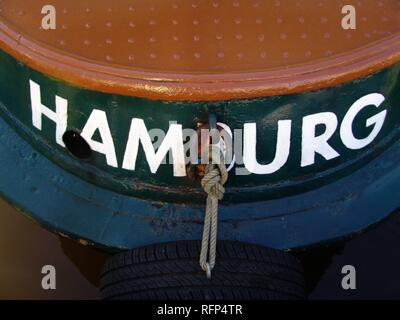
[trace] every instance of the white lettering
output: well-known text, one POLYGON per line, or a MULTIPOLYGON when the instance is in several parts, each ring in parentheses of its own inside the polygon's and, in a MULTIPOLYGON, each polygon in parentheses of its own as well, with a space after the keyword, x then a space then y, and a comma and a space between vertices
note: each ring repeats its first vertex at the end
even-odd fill
POLYGON ((169 150, 173 151, 172 152, 173 166, 174 176, 180 177, 182 176, 186 176, 184 148, 183 143, 182 126, 177 124, 171 124, 165 137, 155 153, 151 140, 144 122, 142 119, 134 118, 132 120, 126 149, 123 162, 123 168, 129 170, 135 170, 137 156, 139 144, 141 142, 149 166, 152 173, 155 173, 169 150))
POLYGON ((340 134, 343 144, 348 148, 354 150, 362 149, 371 143, 377 136, 382 128, 387 114, 387 110, 384 110, 377 114, 367 119, 366 123, 366 127, 369 127, 373 125, 373 129, 367 137, 363 139, 357 139, 354 135, 352 126, 355 118, 360 111, 366 107, 372 105, 378 108, 382 104, 385 99, 383 95, 375 93, 363 97, 356 101, 350 108, 346 114, 342 122, 340 130, 340 134))
POLYGON ((65 147, 62 137, 66 130, 67 126, 67 119, 68 101, 56 95, 55 99, 56 105, 56 110, 55 112, 45 106, 41 102, 41 91, 40 86, 36 83, 30 79, 30 94, 31 98, 32 120, 33 125, 38 129, 42 131, 42 114, 51 120, 56 123, 56 142, 61 146, 65 147))
POLYGON ((276 148, 275 158, 271 163, 264 165, 258 164, 256 157, 256 144, 257 140, 256 133, 256 123, 248 123, 244 124, 244 132, 243 161, 246 169, 252 173, 259 174, 270 174, 279 170, 286 162, 288 158, 290 149, 291 125, 291 120, 278 121, 278 128, 276 148))
POLYGON ((315 154, 317 153, 323 156, 327 160, 333 159, 340 155, 328 144, 328 140, 332 137, 337 127, 338 121, 336 115, 330 112, 325 112, 304 117, 302 127, 302 153, 301 166, 303 167, 311 165, 315 163, 315 154), (325 132, 319 136, 315 136, 317 125, 325 125, 325 132))
POLYGON ((117 168, 118 166, 115 150, 113 139, 110 130, 106 114, 104 111, 94 109, 91 114, 85 126, 82 131, 81 135, 88 143, 93 150, 103 154, 107 157, 106 158, 107 164, 113 167, 117 168), (92 138, 97 129, 99 131, 102 141, 103 142, 94 141, 92 138))

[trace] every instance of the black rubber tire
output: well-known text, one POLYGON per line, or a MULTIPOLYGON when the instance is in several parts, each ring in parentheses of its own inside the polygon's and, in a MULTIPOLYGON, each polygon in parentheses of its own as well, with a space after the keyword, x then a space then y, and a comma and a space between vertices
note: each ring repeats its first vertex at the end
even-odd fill
POLYGON ((114 300, 292 300, 305 299, 305 286, 302 266, 299 260, 290 254, 277 250, 239 242, 225 241, 218 241, 217 250, 217 263, 212 273, 212 279, 207 279, 205 274, 200 268, 199 263, 200 241, 183 241, 171 243, 151 245, 120 253, 110 258, 103 267, 101 281, 101 299, 114 300))

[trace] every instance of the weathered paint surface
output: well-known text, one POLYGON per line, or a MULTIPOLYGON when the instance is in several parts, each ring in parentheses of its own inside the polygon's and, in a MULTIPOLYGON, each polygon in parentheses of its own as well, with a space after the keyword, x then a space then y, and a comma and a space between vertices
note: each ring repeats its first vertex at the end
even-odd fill
MULTIPOLYGON (((181 204, 166 204, 138 199, 117 193, 91 184, 60 168, 48 159, 40 154, 16 134, 14 130, 0 118, 0 153, 1 157, 0 176, 0 193, 30 216, 49 229, 112 250, 142 246, 148 244, 178 240, 201 239, 204 208, 201 206, 192 206, 181 204)), ((219 238, 243 241, 284 249, 308 246, 320 242, 338 238, 360 231, 384 218, 399 206, 400 192, 400 169, 397 162, 400 157, 400 143, 397 142, 380 156, 356 172, 333 183, 312 191, 286 198, 229 206, 222 205, 220 209, 219 238)))
POLYGON ((400 110, 397 106, 400 94, 398 78, 400 66, 396 66, 364 79, 336 87, 302 94, 246 100, 223 101, 214 103, 153 101, 137 98, 111 95, 80 89, 47 77, 28 68, 2 52, 0 58, 1 67, 0 84, 1 112, 11 125, 31 143, 35 148, 61 167, 93 184, 121 193, 159 201, 193 203, 202 203, 204 199, 198 181, 193 181, 185 177, 174 177, 171 165, 161 165, 155 175, 150 172, 143 150, 139 150, 136 168, 132 171, 121 169, 126 147, 132 118, 144 119, 147 129, 159 128, 167 132, 171 121, 175 121, 185 128, 195 128, 198 121, 207 121, 210 108, 216 114, 219 121, 229 125, 232 130, 253 123, 257 126, 257 162, 268 163, 275 158, 278 121, 291 121, 291 143, 289 156, 284 166, 273 174, 240 176, 231 174, 227 186, 225 203, 249 202, 281 197, 299 193, 319 187, 347 174, 364 165, 392 144, 398 137, 399 129, 398 122, 400 110), (41 91, 40 103, 55 110, 56 96, 68 104, 68 120, 67 129, 81 131, 87 123, 94 109, 101 111, 107 117, 116 155, 116 165, 110 165, 104 154, 96 153, 90 161, 83 162, 73 158, 57 141, 55 123, 42 114, 40 131, 32 123, 30 80, 40 85, 41 91), (340 156, 327 160, 317 154, 313 165, 301 166, 302 140, 302 123, 307 115, 329 112, 336 114, 339 124, 329 141, 330 145, 340 156), (378 109, 374 106, 367 107, 358 114, 353 124, 353 132, 362 139, 371 133, 371 127, 365 126, 366 120, 387 109, 385 122, 378 135, 371 144, 359 150, 351 150, 343 144, 339 128, 348 110, 358 99, 371 93, 382 94, 385 99, 378 109))
POLYGON ((68 151, 56 142, 54 124, 43 117, 41 131, 33 126, 29 86, 30 79, 42 87, 41 103, 54 108, 56 95, 68 100, 68 129, 79 131, 84 127, 94 108, 106 111, 118 159, 122 158, 125 149, 131 118, 138 117, 145 119, 148 128, 163 128, 166 132, 171 121, 176 121, 187 128, 195 128, 196 123, 207 120, 209 110, 216 114, 219 121, 227 124, 232 128, 240 128, 249 122, 257 124, 257 157, 260 162, 267 162, 274 158, 276 141, 277 121, 288 119, 292 121, 292 149, 285 168, 269 175, 230 176, 226 196, 221 206, 219 238, 234 239, 285 249, 310 245, 359 231, 380 220, 399 206, 400 176, 398 161, 400 154, 399 136, 400 88, 398 65, 366 78, 333 88, 301 94, 248 100, 200 103, 156 101, 104 94, 80 89, 37 73, 3 53, 0 53, 0 166, 0 193, 29 215, 52 230, 108 248, 125 248, 167 241, 201 238, 204 195, 197 182, 184 177, 174 177, 171 165, 162 165, 156 174, 151 174, 143 153, 139 154, 137 171, 126 171, 109 166, 103 154, 97 154, 89 161, 81 161, 71 156, 68 151), (330 161, 317 156, 314 166, 301 167, 301 149, 302 119, 307 115, 332 111, 341 123, 350 106, 358 99, 373 92, 386 97, 379 110, 372 106, 360 112, 353 129, 361 139, 372 131, 364 123, 379 111, 387 110, 385 122, 376 139, 364 149, 350 150, 344 146, 338 128, 328 142, 341 156, 330 161))

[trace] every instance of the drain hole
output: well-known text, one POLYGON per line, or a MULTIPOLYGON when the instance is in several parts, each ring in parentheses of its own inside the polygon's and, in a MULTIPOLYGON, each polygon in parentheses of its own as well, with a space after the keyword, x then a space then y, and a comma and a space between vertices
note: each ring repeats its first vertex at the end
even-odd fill
POLYGON ((89 145, 85 140, 86 139, 82 138, 80 134, 74 131, 66 131, 63 136, 63 141, 66 147, 71 154, 78 158, 83 160, 87 160, 91 158, 92 154, 92 151, 89 145))

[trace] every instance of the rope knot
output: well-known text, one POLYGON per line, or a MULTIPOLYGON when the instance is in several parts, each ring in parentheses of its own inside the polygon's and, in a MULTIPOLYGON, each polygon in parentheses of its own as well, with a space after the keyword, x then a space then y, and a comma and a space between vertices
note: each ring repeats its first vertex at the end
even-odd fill
POLYGON ((207 272, 207 277, 211 278, 211 272, 215 265, 216 251, 217 233, 218 201, 223 199, 225 189, 223 186, 226 182, 228 178, 228 173, 224 163, 224 157, 219 147, 214 144, 211 148, 211 153, 210 157, 211 163, 207 165, 204 176, 201 182, 202 187, 208 195, 207 198, 206 211, 204 223, 203 236, 200 258, 200 264, 203 270, 207 272))
POLYGON ((207 194, 215 199, 222 200, 225 190, 223 186, 226 182, 228 177, 228 173, 224 163, 222 152, 218 146, 212 146, 211 151, 210 159, 211 163, 207 165, 204 176, 201 182, 202 187, 207 194))
POLYGON ((224 195, 225 189, 223 186, 224 183, 220 169, 217 166, 213 165, 209 165, 206 169, 205 175, 202 180, 201 184, 204 190, 209 196, 219 200, 222 200, 224 195))

